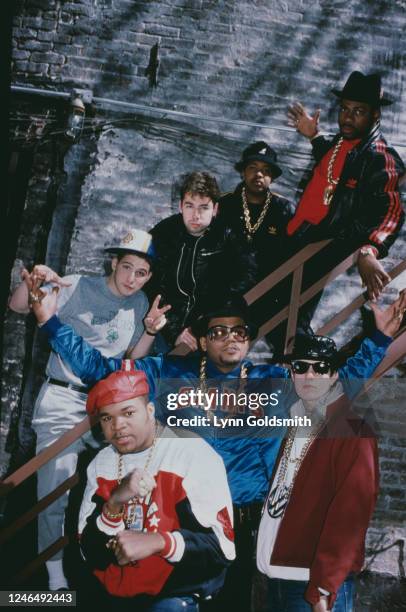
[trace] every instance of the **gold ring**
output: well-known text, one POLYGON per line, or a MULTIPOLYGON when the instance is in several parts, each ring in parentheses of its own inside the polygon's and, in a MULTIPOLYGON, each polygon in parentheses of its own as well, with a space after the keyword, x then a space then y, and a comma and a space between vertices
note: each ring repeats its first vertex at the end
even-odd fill
POLYGON ((40 296, 36 294, 31 291, 30 290, 29 296, 30 302, 35 303, 37 303, 41 301, 40 296))

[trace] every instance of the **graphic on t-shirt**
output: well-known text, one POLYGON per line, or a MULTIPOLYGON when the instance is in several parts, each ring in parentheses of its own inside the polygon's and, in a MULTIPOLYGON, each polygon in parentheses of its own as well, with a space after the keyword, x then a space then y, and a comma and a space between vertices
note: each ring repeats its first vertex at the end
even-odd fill
POLYGON ((108 329, 108 330, 106 338, 109 343, 110 344, 111 344, 117 341, 119 337, 118 331, 116 327, 108 329))

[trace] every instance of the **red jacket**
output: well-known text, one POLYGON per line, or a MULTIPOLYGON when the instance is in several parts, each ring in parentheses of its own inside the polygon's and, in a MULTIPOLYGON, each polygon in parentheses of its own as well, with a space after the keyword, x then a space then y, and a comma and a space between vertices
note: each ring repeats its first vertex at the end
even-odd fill
MULTIPOLYGON (((297 474, 289 501, 279 528, 271 559, 272 565, 310 568, 310 579, 305 595, 306 600, 313 605, 321 599, 318 586, 330 592, 329 606, 331 610, 339 588, 350 572, 359 572, 363 564, 366 531, 375 506, 379 485, 379 475, 377 443, 370 428, 348 408, 347 401, 342 397, 328 407, 328 423, 311 445, 297 474)), ((283 449, 282 445, 275 468, 275 474, 283 449)))

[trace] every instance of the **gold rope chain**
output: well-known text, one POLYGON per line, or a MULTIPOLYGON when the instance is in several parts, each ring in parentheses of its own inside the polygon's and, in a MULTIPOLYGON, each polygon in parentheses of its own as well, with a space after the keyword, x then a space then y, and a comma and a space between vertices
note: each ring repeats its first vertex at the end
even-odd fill
POLYGON ((323 203, 325 206, 329 206, 331 202, 334 192, 334 187, 338 184, 340 176, 336 179, 333 178, 333 168, 335 161, 344 139, 340 137, 335 146, 332 154, 328 164, 327 173, 327 179, 328 185, 324 192, 323 203))
POLYGON ((249 210, 247 197, 245 187, 243 187, 241 192, 245 225, 247 231, 249 235, 249 239, 252 239, 252 235, 256 232, 262 223, 269 208, 272 198, 272 193, 268 190, 264 206, 257 221, 253 226, 251 223, 251 219, 249 210))
MULTIPOLYGON (((207 358, 204 354, 200 362, 200 368, 199 387, 202 392, 205 393, 207 392, 207 375, 206 371, 207 363, 207 358)), ((239 379, 246 379, 248 375, 247 371, 247 367, 244 363, 241 366, 239 379)), ((209 410, 207 415, 210 420, 213 420, 213 412, 209 410)))
MULTIPOLYGON (((128 530, 133 523, 135 518, 135 511, 137 500, 138 502, 140 498, 137 496, 133 496, 125 505, 125 509, 124 522, 128 530), (129 512, 128 510, 130 505, 132 506, 132 510, 129 512)), ((157 421, 155 421, 155 425, 154 438, 147 457, 143 470, 147 471, 153 457, 157 442, 158 432, 159 427, 157 421)), ((124 466, 124 460, 123 455, 119 452, 118 461, 118 476, 117 480, 119 485, 121 484, 123 478, 124 466)))

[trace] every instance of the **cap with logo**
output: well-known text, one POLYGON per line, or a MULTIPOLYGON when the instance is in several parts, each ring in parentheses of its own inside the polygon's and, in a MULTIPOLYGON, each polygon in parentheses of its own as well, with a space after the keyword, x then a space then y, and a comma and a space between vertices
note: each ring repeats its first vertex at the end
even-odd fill
POLYGON ((105 252, 114 254, 129 253, 145 256, 152 258, 154 257, 154 250, 153 246, 152 235, 143 230, 137 229, 130 229, 118 244, 109 246, 104 249, 105 252))
POLYGON ((261 161, 269 165, 271 169, 272 177, 274 180, 282 174, 282 170, 277 163, 277 154, 265 141, 258 141, 245 148, 242 153, 241 160, 234 165, 235 169, 240 172, 252 161, 261 161))

